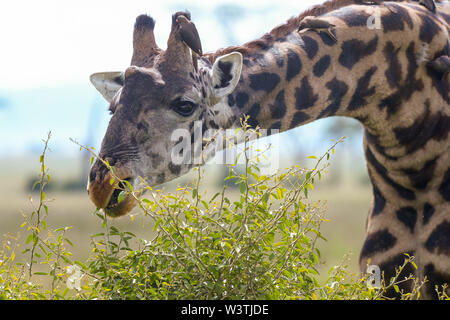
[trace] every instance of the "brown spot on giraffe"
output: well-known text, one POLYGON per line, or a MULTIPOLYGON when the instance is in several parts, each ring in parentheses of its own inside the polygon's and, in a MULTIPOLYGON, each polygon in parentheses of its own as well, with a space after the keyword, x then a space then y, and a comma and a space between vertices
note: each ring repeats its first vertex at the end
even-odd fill
MULTIPOLYGON (((449 53, 450 3, 436 1, 436 13, 413 1, 377 2, 377 4, 359 4, 350 0, 333 0, 313 7, 254 41, 208 53, 198 59, 198 69, 194 68, 190 49, 181 41, 176 26, 172 26, 166 51, 157 48, 153 35, 154 19, 137 18, 132 65, 124 72, 103 73, 92 76, 93 82, 111 104, 113 115, 103 141, 100 156, 114 164, 120 177, 134 183, 139 175, 146 178, 150 184, 159 184, 186 173, 193 165, 174 165, 168 156, 175 143, 169 139, 174 128, 183 128, 193 133, 193 121, 201 119, 205 122, 201 129, 238 127, 241 116, 249 113, 252 125, 264 128, 276 128, 282 131, 325 117, 344 116, 358 119, 365 128, 364 148, 369 176, 373 185, 374 199, 367 223, 367 237, 360 256, 360 267, 364 272, 368 259, 391 277, 397 265, 404 263, 404 252, 415 256, 418 268, 408 268, 405 273, 413 273, 420 279, 428 278, 422 297, 435 298, 432 287, 450 282, 450 262, 448 234, 450 219, 450 92, 449 74, 442 74, 429 67, 429 62, 449 53), (332 26, 336 40, 321 32, 305 29, 297 31, 304 17, 316 17, 332 26), (380 28, 368 28, 366 20, 378 11, 381 19, 380 28), (151 154, 157 154, 161 158, 153 159, 151 154)), ((127 198, 123 205, 116 206, 114 186, 105 183, 109 177, 102 163, 96 162, 92 168, 89 181, 90 197, 97 206, 114 216, 126 214, 134 204, 127 198)))

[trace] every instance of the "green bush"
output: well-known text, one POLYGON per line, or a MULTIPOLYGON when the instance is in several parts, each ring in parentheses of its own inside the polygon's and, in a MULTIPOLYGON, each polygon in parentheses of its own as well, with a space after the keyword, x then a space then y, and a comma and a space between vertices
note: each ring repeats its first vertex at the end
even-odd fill
MULTIPOLYGON (((311 170, 296 166, 273 175, 262 175, 258 167, 259 159, 264 156, 264 151, 256 150, 256 157, 249 157, 252 146, 246 140, 242 145, 241 156, 245 158, 245 171, 237 173, 231 165, 227 180, 232 181, 240 187, 238 200, 230 200, 225 186, 222 191, 212 196, 206 196, 202 189, 203 170, 196 167, 198 175, 194 184, 178 188, 173 195, 143 184, 134 189, 125 180, 123 193, 131 194, 137 201, 146 218, 153 220, 155 236, 151 239, 139 239, 134 234, 109 225, 109 220, 100 210, 93 213, 99 217, 103 232, 91 236, 92 253, 86 262, 74 260, 70 251, 73 244, 66 234, 69 228, 47 229, 49 204, 44 191, 46 185, 52 181, 45 163, 50 133, 40 160, 39 201, 35 209, 29 216, 25 216, 20 236, 6 236, 0 254, 0 298, 5 299, 374 299, 383 298, 384 291, 398 282, 392 278, 389 286, 378 289, 368 288, 365 278, 351 278, 344 263, 331 269, 326 282, 320 283, 317 268, 322 258, 315 244, 322 239, 320 225, 325 221, 323 203, 308 201, 308 193, 312 192, 316 181, 323 177, 337 142, 320 158, 310 157, 316 160, 316 164, 311 170), (25 247, 21 247, 19 239, 25 233, 25 247), (42 284, 42 278, 49 280, 47 287, 42 284), (21 255, 23 261, 18 261, 17 255, 21 255)), ((403 294, 403 298, 408 299, 417 297, 417 292, 403 294)), ((412 262, 412 257, 406 257, 405 264, 412 262)), ((244 125, 242 130, 252 131, 244 125)))

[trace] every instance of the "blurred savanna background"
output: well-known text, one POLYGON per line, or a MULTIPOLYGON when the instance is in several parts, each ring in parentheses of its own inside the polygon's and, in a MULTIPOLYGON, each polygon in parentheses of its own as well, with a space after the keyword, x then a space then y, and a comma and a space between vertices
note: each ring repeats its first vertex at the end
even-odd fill
MULTIPOLYGON (((72 226, 67 235, 74 244, 72 251, 79 261, 89 256, 90 236, 101 230, 101 222, 92 214, 96 209, 89 200, 86 190, 87 177, 90 166, 90 154, 78 147, 70 138, 98 150, 110 118, 106 103, 89 82, 89 75, 94 72, 124 70, 129 64, 132 51, 132 34, 135 17, 144 12, 156 19, 155 37, 160 47, 165 49, 173 12, 189 9, 200 34, 204 51, 208 52, 232 45, 238 45, 257 38, 288 19, 323 0, 293 1, 284 0, 210 1, 153 0, 149 1, 82 1, 68 2, 41 0, 3 3, 0 13, 0 69, 3 73, 0 82, 0 235, 17 233, 23 220, 22 214, 30 214, 39 194, 31 189, 38 176, 40 167, 39 159, 48 131, 52 133, 46 160, 52 179, 46 191, 47 197, 55 200, 49 205, 48 227, 72 226)), ((322 225, 323 236, 328 240, 319 244, 322 253, 323 271, 327 271, 349 253, 349 269, 358 273, 358 255, 364 239, 365 223, 371 200, 371 190, 362 149, 362 126, 354 120, 342 118, 329 118, 280 134, 276 148, 280 156, 280 169, 297 164, 307 167, 313 163, 307 156, 323 154, 340 136, 348 137, 337 147, 326 177, 316 184, 310 198, 326 201, 328 222, 322 225)), ((152 226, 136 209, 132 215, 112 220, 112 224, 146 238, 151 238, 152 226)), ((227 169, 224 165, 211 164, 206 166, 204 189, 213 194, 221 189, 227 169)), ((168 192, 193 178, 195 174, 191 173, 161 187, 168 192)))

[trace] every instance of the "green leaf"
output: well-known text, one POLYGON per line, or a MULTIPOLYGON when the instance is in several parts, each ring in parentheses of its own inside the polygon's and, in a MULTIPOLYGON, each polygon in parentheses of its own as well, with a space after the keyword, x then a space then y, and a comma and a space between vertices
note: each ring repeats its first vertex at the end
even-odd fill
POLYGON ((206 210, 209 210, 209 206, 207 202, 203 200, 201 200, 201 201, 204 206, 206 210))
POLYGON ((64 262, 68 264, 72 264, 73 263, 69 260, 71 259, 69 259, 63 255, 63 256, 60 257, 64 260, 64 262))
POLYGON ((240 185, 240 192, 241 194, 245 194, 246 190, 247 190, 247 186, 246 182, 241 182, 240 185))
POLYGON ((269 192, 268 194, 267 192, 263 194, 262 199, 264 203, 268 203, 267 202, 269 198, 269 192))
POLYGON ((33 239, 34 235, 34 233, 30 234, 29 234, 27 238, 25 243, 27 244, 33 239))
POLYGON ((127 194, 127 192, 125 191, 121 191, 118 196, 118 203, 120 203, 126 198, 127 194))
POLYGON ((34 191, 35 187, 41 182, 37 181, 35 182, 34 183, 31 189, 33 191, 34 191))
POLYGON ((309 171, 306 173, 305 180, 308 181, 310 179, 311 175, 311 171, 309 171))
POLYGON ((125 180, 121 181, 123 183, 127 186, 128 186, 129 190, 132 191, 133 191, 133 187, 131 183, 129 181, 125 180))
POLYGON ((102 236, 106 235, 103 233, 98 233, 93 235, 92 234, 91 238, 102 236))
POLYGON ((277 190, 277 197, 278 199, 282 199, 283 195, 283 191, 282 193, 281 188, 277 188, 276 192, 277 190))
POLYGON ((220 192, 217 192, 210 200, 209 202, 212 203, 215 199, 215 198, 221 194, 220 192))
POLYGON ((88 269, 88 267, 80 261, 76 260, 75 259, 74 264, 75 264, 79 266, 83 269, 88 269))
POLYGON ((73 247, 74 246, 72 242, 67 238, 64 238, 65 241, 73 247))
POLYGON ((110 230, 111 232, 116 234, 120 234, 120 231, 114 226, 110 226, 110 230))

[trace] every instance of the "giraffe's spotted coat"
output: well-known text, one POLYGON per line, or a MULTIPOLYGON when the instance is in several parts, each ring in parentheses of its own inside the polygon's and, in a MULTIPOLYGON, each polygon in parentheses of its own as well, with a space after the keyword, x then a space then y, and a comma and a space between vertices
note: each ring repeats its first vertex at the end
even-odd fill
POLYGON ((316 62, 314 66, 313 71, 314 75, 319 78, 323 76, 329 67, 331 63, 331 58, 329 54, 325 55, 316 62))

